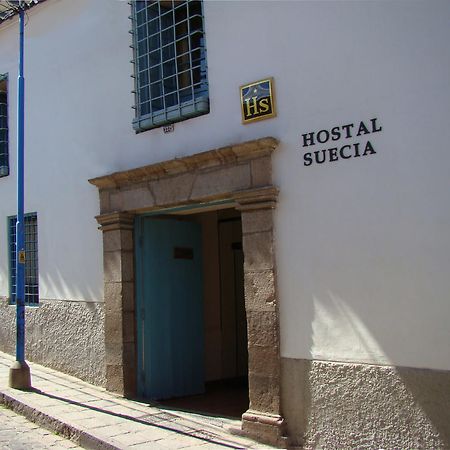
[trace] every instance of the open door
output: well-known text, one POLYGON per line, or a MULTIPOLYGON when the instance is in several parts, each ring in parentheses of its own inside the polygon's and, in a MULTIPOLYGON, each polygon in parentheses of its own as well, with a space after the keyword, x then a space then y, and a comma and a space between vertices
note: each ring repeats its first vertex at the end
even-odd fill
POLYGON ((136 308, 138 367, 138 395, 151 399, 163 399, 204 393, 203 298, 202 267, 201 226, 197 223, 172 219, 160 219, 148 217, 137 218, 136 229, 136 308))

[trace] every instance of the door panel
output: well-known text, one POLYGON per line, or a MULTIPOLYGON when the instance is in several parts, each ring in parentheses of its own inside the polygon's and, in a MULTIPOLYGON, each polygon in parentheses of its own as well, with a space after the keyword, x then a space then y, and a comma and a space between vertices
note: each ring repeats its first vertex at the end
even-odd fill
POLYGON ((220 262, 221 294, 222 351, 222 378, 230 378, 247 376, 248 366, 247 333, 244 292, 244 274, 243 269, 244 257, 242 249, 242 226, 240 220, 219 222, 220 262))
POLYGON ((138 370, 138 394, 151 399, 161 399, 196 394, 204 392, 203 296, 201 249, 201 226, 196 223, 168 219, 140 218, 136 224, 136 275, 138 370))

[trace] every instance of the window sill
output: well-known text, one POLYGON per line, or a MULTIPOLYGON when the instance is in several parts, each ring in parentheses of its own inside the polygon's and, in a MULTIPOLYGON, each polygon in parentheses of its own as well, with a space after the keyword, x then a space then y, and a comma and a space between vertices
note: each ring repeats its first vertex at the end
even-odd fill
POLYGON ((178 122, 202 115, 209 113, 209 99, 206 97, 201 97, 192 102, 187 102, 183 104, 174 106, 158 112, 156 113, 140 117, 133 120, 133 129, 138 133, 163 126, 172 123, 178 122))

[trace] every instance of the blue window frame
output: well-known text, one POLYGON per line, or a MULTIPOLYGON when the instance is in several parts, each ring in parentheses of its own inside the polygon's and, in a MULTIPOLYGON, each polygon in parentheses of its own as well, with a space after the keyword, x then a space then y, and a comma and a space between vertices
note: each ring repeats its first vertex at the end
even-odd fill
MULTIPOLYGON (((39 302, 38 269, 38 240, 37 217, 36 213, 25 214, 25 304, 31 306, 37 306, 39 302)), ((10 303, 15 305, 16 299, 16 216, 12 216, 8 218, 9 239, 9 258, 10 280, 10 303)))
POLYGON ((132 1, 133 47, 134 51, 135 107, 136 114, 132 127, 138 132, 209 113, 209 101, 204 28, 203 5, 201 1, 194 0, 182 1, 142 1, 132 1))
POLYGON ((9 165, 8 142, 8 109, 7 86, 7 75, 0 75, 0 177, 3 177, 9 175, 9 165))

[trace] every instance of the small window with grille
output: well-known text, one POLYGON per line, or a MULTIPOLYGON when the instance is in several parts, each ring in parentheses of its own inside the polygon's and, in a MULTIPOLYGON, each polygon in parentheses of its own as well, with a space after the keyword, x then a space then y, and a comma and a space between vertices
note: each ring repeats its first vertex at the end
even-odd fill
POLYGON ((7 90, 7 75, 0 74, 0 177, 3 177, 9 175, 9 166, 8 143, 8 113, 7 90))
MULTIPOLYGON (((24 216, 25 246, 25 304, 31 306, 37 306, 39 302, 38 271, 38 240, 37 217, 37 213, 31 213, 24 216)), ((9 252, 10 274, 10 303, 15 305, 17 288, 16 279, 16 216, 12 216, 8 218, 9 232, 9 252)))
POLYGON ((135 117, 132 128, 139 132, 205 114, 209 112, 209 102, 204 27, 203 6, 201 1, 131 1, 132 9, 135 91, 135 117))

